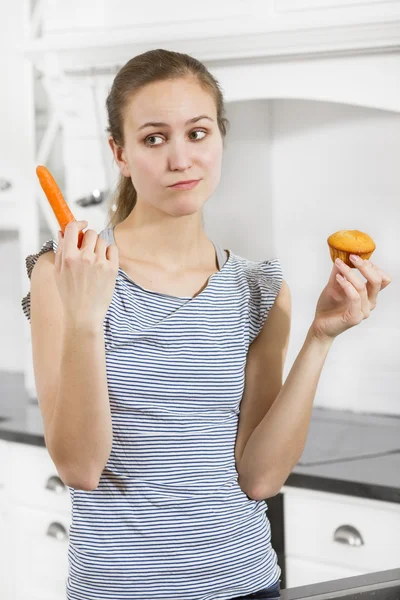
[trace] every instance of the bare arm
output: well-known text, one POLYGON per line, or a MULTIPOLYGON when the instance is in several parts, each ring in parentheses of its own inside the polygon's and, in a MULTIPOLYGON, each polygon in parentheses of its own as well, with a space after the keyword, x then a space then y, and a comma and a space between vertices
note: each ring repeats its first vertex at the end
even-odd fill
POLYGON ((332 342, 322 341, 315 336, 311 326, 304 343, 280 392, 264 417, 251 434, 247 442, 239 463, 239 473, 244 481, 253 482, 249 496, 256 500, 262 500, 277 494, 299 459, 304 449, 311 417, 313 403, 321 373, 332 342))
POLYGON ((246 367, 246 383, 241 405, 235 455, 239 477, 239 485, 248 496, 256 500, 266 499, 277 494, 301 456, 305 445, 317 386, 332 341, 322 342, 315 334, 313 327, 309 329, 305 342, 284 384, 282 384, 284 366, 288 348, 291 323, 291 295, 287 282, 283 281, 280 291, 260 333, 249 349, 246 367))
POLYGON ((95 489, 103 469, 110 455, 112 444, 112 426, 107 383, 104 339, 103 330, 85 329, 71 324, 65 325, 62 343, 58 390, 55 397, 54 407, 48 427, 48 441, 51 452, 59 465, 66 484, 83 489, 95 489))
POLYGON ((54 278, 54 252, 48 252, 39 258, 32 272, 31 283, 31 325, 34 372, 39 404, 43 420, 47 449, 63 481, 71 487, 88 490, 97 487, 99 478, 111 452, 112 440, 112 426, 107 383, 104 338, 102 327, 76 325, 65 318, 54 278))

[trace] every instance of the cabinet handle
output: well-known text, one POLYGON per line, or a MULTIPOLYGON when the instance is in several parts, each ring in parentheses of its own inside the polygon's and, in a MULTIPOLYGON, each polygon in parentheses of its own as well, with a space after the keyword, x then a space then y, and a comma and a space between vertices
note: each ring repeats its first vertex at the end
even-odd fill
POLYGON ((52 522, 54 523, 51 523, 46 533, 46 535, 59 541, 64 541, 68 540, 68 534, 65 528, 62 524, 56 522, 52 522))
POLYGON ((0 177, 0 191, 5 191, 12 187, 12 183, 8 180, 2 177, 0 177))
POLYGON ((335 530, 333 538, 335 542, 346 544, 352 546, 361 546, 365 544, 362 537, 358 530, 354 527, 350 525, 342 525, 335 530))
POLYGON ((59 476, 52 476, 48 479, 45 488, 58 494, 59 494, 65 491, 66 487, 64 483, 62 481, 59 476))

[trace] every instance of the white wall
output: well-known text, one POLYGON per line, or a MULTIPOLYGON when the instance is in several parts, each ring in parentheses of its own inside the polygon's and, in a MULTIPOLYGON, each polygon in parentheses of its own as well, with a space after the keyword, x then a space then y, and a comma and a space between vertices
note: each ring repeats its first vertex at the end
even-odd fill
POLYGON ((262 260, 276 253, 276 246, 274 240, 274 224, 270 166, 271 160, 270 150, 271 145, 269 105, 268 101, 258 100, 258 101, 227 103, 226 115, 231 125, 226 138, 220 183, 212 198, 206 203, 204 211, 205 228, 208 236, 220 245, 252 260, 262 260))
POLYGON ((391 274, 393 280, 390 286, 379 295, 377 308, 366 321, 336 339, 325 364, 317 391, 315 405, 356 411, 400 414, 397 391, 400 386, 400 314, 397 307, 400 294, 400 263, 396 250, 399 242, 400 182, 398 175, 398 157, 400 153, 400 114, 343 105, 302 100, 272 100, 227 104, 227 115, 231 123, 226 145, 221 185, 204 210, 207 234, 225 247, 253 260, 279 257, 292 294, 293 310, 291 339, 284 374, 285 378, 293 365, 314 316, 316 304, 333 268, 327 244, 329 234, 342 229, 358 229, 371 235, 378 246, 370 260, 391 274))
POLYGON ((399 169, 400 143, 400 114, 336 104, 304 101, 274 100, 271 109, 272 137, 272 193, 276 218, 275 233, 278 254, 282 261, 286 278, 292 290, 293 304, 293 330, 287 363, 292 364, 302 343, 307 327, 312 321, 318 297, 329 277, 332 267, 326 240, 331 233, 341 229, 357 229, 369 233, 378 246, 370 259, 388 272, 393 276, 392 284, 379 295, 377 308, 368 319, 336 339, 323 370, 316 397, 316 405, 366 411, 400 414, 398 395, 400 384, 400 314, 398 309, 400 293, 400 263, 397 250, 399 245, 400 187, 399 169))

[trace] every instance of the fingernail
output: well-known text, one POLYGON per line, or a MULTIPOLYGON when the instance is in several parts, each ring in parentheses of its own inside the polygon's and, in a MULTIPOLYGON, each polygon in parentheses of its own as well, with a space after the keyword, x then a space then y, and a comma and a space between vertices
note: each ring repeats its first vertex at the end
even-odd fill
POLYGON ((350 259, 354 262, 356 263, 360 261, 360 257, 356 255, 350 254, 350 259))

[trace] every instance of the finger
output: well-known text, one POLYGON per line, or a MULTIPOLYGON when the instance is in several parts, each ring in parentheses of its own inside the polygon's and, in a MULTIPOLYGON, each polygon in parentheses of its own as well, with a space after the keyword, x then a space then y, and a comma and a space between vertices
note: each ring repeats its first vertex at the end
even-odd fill
POLYGON ((351 282, 347 278, 340 274, 337 274, 336 278, 342 287, 346 294, 349 299, 353 302, 359 303, 361 309, 361 297, 359 293, 351 282))
POLYGON ((337 275, 342 273, 342 271, 336 263, 333 263, 333 267, 331 272, 330 275, 328 282, 329 285, 334 285, 334 283, 336 280, 337 275))
POLYGON ((84 234, 82 241, 81 247, 80 249, 81 251, 86 250, 89 252, 95 252, 96 245, 99 238, 98 234, 95 230, 91 229, 88 229, 84 234))
POLYGON ((55 267, 59 270, 61 266, 62 259, 63 243, 63 234, 61 230, 59 230, 58 233, 58 239, 57 246, 55 254, 55 267))
POLYGON ((376 265, 372 263, 371 262, 372 267, 376 270, 378 271, 381 276, 382 280, 381 281, 381 290, 388 286, 392 281, 392 279, 389 274, 388 274, 381 269, 376 265))
POLYGON ((354 262, 354 263, 367 280, 367 289, 369 301, 372 309, 376 307, 378 293, 388 285, 391 281, 390 276, 379 269, 379 267, 368 260, 360 259, 354 262))
MULTIPOLYGON (((360 297, 361 301, 361 309, 366 318, 369 314, 371 309, 371 302, 369 296, 369 290, 368 290, 365 282, 360 279, 355 270, 354 270, 343 262, 336 263, 342 273, 346 278, 352 285, 358 293, 360 297)), ((379 287, 378 286, 374 292, 374 294, 376 290, 376 296, 379 291, 379 287)), ((366 276, 364 272, 364 276, 366 276)))
POLYGON ((117 267, 119 266, 119 253, 118 248, 115 244, 111 244, 107 246, 106 252, 106 256, 108 260, 113 263, 114 266, 117 267))
POLYGON ((96 243, 94 251, 99 257, 105 259, 106 257, 107 241, 102 238, 98 235, 97 236, 96 243))
MULTIPOLYGON (((353 320, 352 324, 357 324, 366 317, 361 308, 361 297, 359 293, 353 285, 353 284, 340 274, 337 274, 336 278, 339 283, 347 296, 351 302, 349 311, 352 316, 353 320), (362 316, 360 319, 360 314, 362 316)), ((367 315, 369 317, 369 310, 367 315)))
POLYGON ((87 227, 88 222, 84 220, 80 221, 72 221, 65 226, 64 235, 63 255, 65 259, 66 257, 78 254, 80 251, 78 247, 78 235, 80 231, 87 227))

